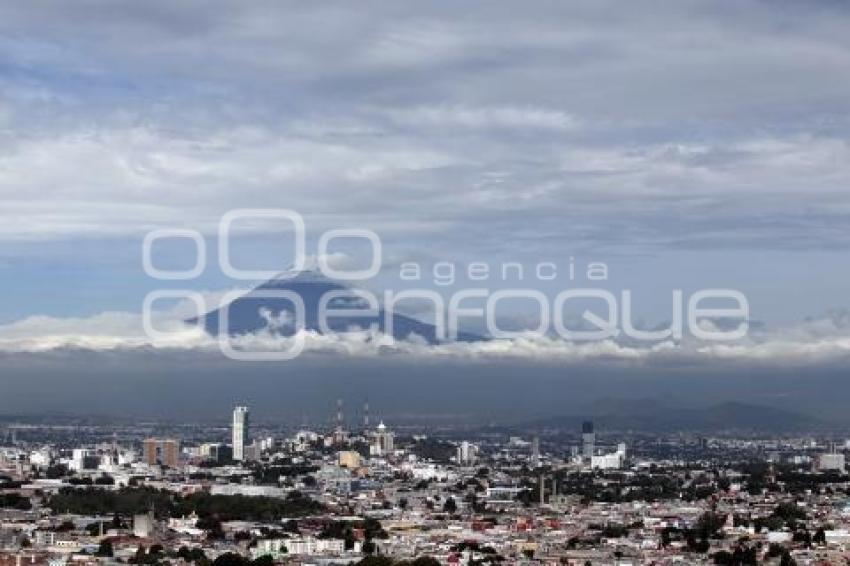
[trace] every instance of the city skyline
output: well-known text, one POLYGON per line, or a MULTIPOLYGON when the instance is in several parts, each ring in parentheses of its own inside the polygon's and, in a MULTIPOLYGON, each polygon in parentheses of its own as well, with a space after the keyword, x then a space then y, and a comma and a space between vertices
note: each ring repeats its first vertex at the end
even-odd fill
POLYGON ((121 424, 90 418, 82 426, 43 419, 36 425, 16 424, 11 437, 0 438, 1 513, 0 560, 45 565, 68 561, 96 566, 145 561, 203 566, 301 564, 319 561, 394 565, 451 566, 464 561, 582 564, 588 561, 623 563, 754 564, 843 563, 849 544, 846 458, 850 445, 846 432, 762 432, 728 429, 714 433, 677 430, 666 433, 610 429, 594 421, 507 428, 432 427, 346 426, 340 400, 325 399, 331 413, 324 425, 292 427, 269 423, 256 426, 256 435, 240 461, 232 457, 245 436, 249 407, 238 405, 232 410, 230 426, 173 423, 121 424))

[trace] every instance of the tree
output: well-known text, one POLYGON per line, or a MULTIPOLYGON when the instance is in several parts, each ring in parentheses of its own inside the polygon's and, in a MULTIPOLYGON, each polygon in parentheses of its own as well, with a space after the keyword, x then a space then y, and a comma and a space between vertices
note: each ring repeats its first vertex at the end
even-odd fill
POLYGON ((296 534, 300 534, 300 532, 297 521, 293 519, 289 519, 283 526, 283 530, 286 532, 296 534))
POLYGON ((96 556, 107 557, 113 557, 113 547, 112 543, 109 539, 105 539, 100 542, 99 548, 96 553, 96 556))
POLYGON ((224 538, 224 533, 222 528, 221 521, 213 517, 203 517, 198 519, 196 524, 197 528, 207 531, 207 536, 209 539, 216 540, 224 538))
POLYGON ((213 566, 245 566, 249 563, 247 560, 238 554, 230 552, 222 554, 213 561, 213 566))
POLYGON ((689 551, 700 553, 704 553, 708 552, 710 548, 710 544, 706 538, 700 538, 698 541, 696 538, 693 531, 688 531, 686 538, 687 546, 689 551))
POLYGON ((381 524, 377 519, 371 518, 366 518, 363 523, 364 534, 366 539, 369 540, 376 538, 381 539, 385 539, 388 537, 388 533, 383 528, 381 524))
POLYGON ((807 547, 811 545, 812 541, 812 537, 810 532, 806 530, 799 530, 794 532, 792 540, 794 542, 801 543, 807 547))
POLYGON ((69 513, 81 515, 99 515, 117 513, 127 516, 145 512, 153 506, 160 517, 189 515, 194 512, 200 517, 215 517, 222 521, 239 520, 273 522, 281 518, 313 514, 324 509, 321 504, 297 492, 290 493, 285 500, 269 497, 251 497, 239 495, 215 495, 207 493, 195 493, 184 496, 146 487, 128 487, 115 491, 92 488, 88 489, 64 488, 50 497, 46 505, 55 513, 69 513))
POLYGON ((0 494, 0 508, 11 508, 19 510, 29 510, 32 506, 29 498, 21 496, 15 493, 10 493, 6 494, 0 494))
POLYGON ((796 519, 805 520, 807 517, 805 510, 801 508, 794 502, 782 502, 774 509, 773 514, 787 521, 787 520, 796 519))
POLYGON ((755 548, 744 545, 740 545, 734 549, 732 556, 732 563, 738 565, 756 566, 758 564, 757 557, 757 553, 755 548))
POLYGON ((457 505, 453 497, 449 497, 445 502, 443 506, 443 511, 450 514, 455 514, 457 511, 457 505))
POLYGON ((59 479, 64 477, 68 475, 68 468, 63 464, 58 464, 56 465, 48 466, 45 473, 47 479, 59 479))
POLYGON ((535 501, 534 492, 530 489, 527 488, 520 491, 516 494, 514 499, 520 502, 523 506, 528 507, 535 501))
POLYGON ((176 553, 171 553, 173 557, 180 558, 187 562, 208 563, 206 556, 202 549, 198 548, 194 548, 190 549, 182 545, 176 553))
POLYGON ((812 538, 812 542, 815 544, 825 544, 826 542, 825 532, 822 527, 818 528, 812 538))
POLYGON ((719 514, 711 512, 706 512, 700 516, 696 524, 695 529, 699 538, 704 539, 715 537, 724 524, 724 519, 719 514))
POLYGON ((601 531, 600 535, 605 538, 620 538, 627 537, 629 533, 628 529, 623 525, 617 524, 611 523, 613 524, 607 524, 601 531))
POLYGON ((64 520, 60 525, 56 527, 55 532, 66 532, 74 530, 75 527, 73 522, 68 520, 64 520))

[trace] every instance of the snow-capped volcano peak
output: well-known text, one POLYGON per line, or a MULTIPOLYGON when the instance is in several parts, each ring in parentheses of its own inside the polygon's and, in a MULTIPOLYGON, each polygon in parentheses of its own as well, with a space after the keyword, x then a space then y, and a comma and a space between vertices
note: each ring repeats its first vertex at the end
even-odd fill
POLYGON ((312 269, 299 270, 290 269, 279 273, 267 281, 266 284, 280 282, 290 282, 294 281, 306 283, 314 282, 315 283, 333 283, 340 284, 340 282, 330 279, 318 270, 312 269))

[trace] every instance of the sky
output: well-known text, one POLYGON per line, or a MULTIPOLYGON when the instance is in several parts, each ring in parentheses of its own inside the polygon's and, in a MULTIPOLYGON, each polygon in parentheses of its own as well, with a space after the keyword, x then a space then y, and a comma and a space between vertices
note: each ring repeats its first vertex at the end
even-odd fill
MULTIPOLYGON (((651 327, 669 321, 673 289, 735 288, 747 296, 752 321, 749 340, 730 348, 693 346, 681 355, 710 365, 722 357, 744 358, 743 363, 842 364, 850 352, 850 256, 850 8, 838 1, 531 2, 399 3, 173 2, 155 0, 131 5, 97 1, 7 3, 0 7, 0 306, 0 349, 13 355, 72 347, 113 354, 151 344, 142 337, 140 309, 147 292, 161 288, 194 290, 213 297, 257 282, 233 281, 217 267, 217 225, 223 214, 238 208, 284 208, 299 212, 307 227, 307 255, 317 256, 319 236, 331 229, 364 228, 379 234, 383 247, 381 272, 364 285, 372 289, 404 288, 399 266, 416 261, 428 272, 435 263, 488 263, 496 273, 505 262, 558 264, 560 278, 527 283, 550 296, 565 288, 590 285, 581 275, 589 262, 604 262, 610 270, 605 289, 634 291, 635 316, 651 327), (151 230, 194 229, 205 237, 207 270, 190 281, 157 282, 142 269, 142 241, 151 230), (579 268, 575 281, 564 277, 570 262, 579 268)), ((281 271, 292 263, 290 234, 272 222, 235 228, 233 248, 241 266, 281 271)), ((571 344, 507 344, 510 354, 555 360, 609 356, 613 347, 641 360, 659 354, 596 344, 594 355, 571 344)), ((196 251, 188 240, 169 240, 154 251, 158 264, 175 270, 193 265, 196 251)), ((364 265, 369 255, 361 245, 334 250, 341 264, 364 265)), ((203 356, 215 355, 196 339, 181 345, 203 356)), ((517 284, 494 277, 485 284, 493 290, 517 284)), ((438 354, 464 358, 491 354, 475 351, 438 354)), ((517 305, 504 316, 523 319, 517 305)), ((463 277, 446 291, 468 286, 463 277)), ((439 288, 427 275, 422 284, 439 288)))

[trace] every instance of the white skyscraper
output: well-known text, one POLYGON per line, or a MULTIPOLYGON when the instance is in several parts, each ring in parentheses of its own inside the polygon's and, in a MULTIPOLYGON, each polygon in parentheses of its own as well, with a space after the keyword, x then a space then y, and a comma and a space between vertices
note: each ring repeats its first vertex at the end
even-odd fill
POLYGON ((462 441, 457 448, 457 460, 459 465, 471 465, 476 462, 478 454, 478 447, 475 445, 467 441, 462 441))
POLYGON ((385 426, 383 422, 381 422, 373 436, 373 440, 370 449, 370 454, 376 456, 388 456, 394 451, 394 434, 385 426))
POLYGON ((248 444, 249 440, 249 409, 245 406, 236 406, 233 412, 232 435, 233 460, 241 461, 245 459, 245 448, 248 444))

